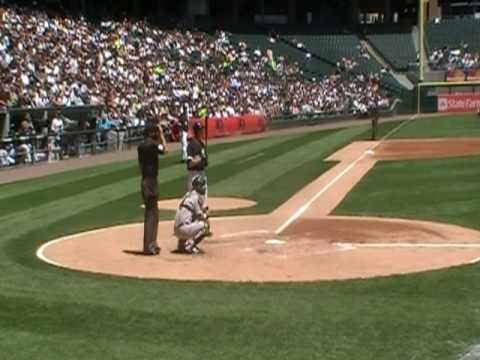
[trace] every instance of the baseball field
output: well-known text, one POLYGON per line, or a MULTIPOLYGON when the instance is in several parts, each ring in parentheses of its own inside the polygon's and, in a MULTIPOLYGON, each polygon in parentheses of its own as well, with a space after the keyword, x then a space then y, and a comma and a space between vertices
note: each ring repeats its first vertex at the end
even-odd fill
MULTIPOLYGON (((149 259, 125 253, 138 245, 143 213, 139 191, 139 170, 134 160, 0 185, 0 359, 345 359, 457 359, 470 360, 480 358, 480 232, 480 120, 472 115, 437 118, 411 118, 379 125, 381 141, 369 142, 369 125, 287 134, 209 146, 209 195, 213 198, 248 199, 255 205, 240 209, 213 210, 213 238, 205 240, 205 255, 193 258, 170 255, 172 210, 162 210, 159 240, 163 254, 149 259)), ((163 200, 182 197, 185 187, 185 169, 174 152, 161 159, 160 195, 163 200)))

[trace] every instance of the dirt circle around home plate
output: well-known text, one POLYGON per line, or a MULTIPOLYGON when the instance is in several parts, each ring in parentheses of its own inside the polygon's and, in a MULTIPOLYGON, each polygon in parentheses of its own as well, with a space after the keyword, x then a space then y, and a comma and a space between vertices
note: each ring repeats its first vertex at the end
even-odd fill
POLYGON ((158 242, 162 249, 160 256, 141 256, 136 254, 141 247, 143 224, 128 224, 69 236, 46 243, 38 249, 37 256, 49 264, 74 270, 111 275, 151 279, 188 280, 195 281, 282 282, 357 279, 413 273, 480 262, 480 232, 459 226, 424 221, 365 217, 340 217, 329 215, 353 187, 380 160, 395 160, 480 155, 480 139, 444 139, 440 140, 414 140, 352 143, 329 158, 339 163, 311 183, 270 214, 219 218, 212 218, 213 236, 202 243, 204 254, 195 256, 171 253, 176 247, 172 221, 160 222, 158 242))

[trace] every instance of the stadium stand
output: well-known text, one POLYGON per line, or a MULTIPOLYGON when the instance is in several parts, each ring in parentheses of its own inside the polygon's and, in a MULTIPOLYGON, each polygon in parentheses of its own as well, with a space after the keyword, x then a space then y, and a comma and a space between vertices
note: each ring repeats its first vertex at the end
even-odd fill
POLYGON ((426 29, 429 53, 435 49, 439 49, 445 47, 455 48, 462 44, 468 44, 471 51, 475 52, 480 51, 480 19, 468 18, 464 18, 460 19, 443 19, 437 23, 433 22, 428 23, 426 29))
POLYGON ((230 35, 231 41, 235 43, 245 42, 251 51, 259 50, 263 52, 270 48, 276 56, 284 56, 297 63, 300 68, 304 71, 306 76, 311 77, 318 77, 318 76, 332 73, 335 69, 332 65, 318 59, 316 57, 308 56, 309 52, 305 49, 293 47, 280 38, 275 38, 261 34, 235 34, 230 35))
POLYGON ((416 52, 413 41, 412 33, 392 33, 388 34, 370 34, 366 36, 367 39, 377 52, 378 51, 392 67, 394 69, 398 71, 404 71, 408 69, 409 65, 416 62, 416 52))
POLYGON ((366 54, 362 57, 361 48, 361 44, 359 38, 355 35, 331 34, 326 34, 324 35, 289 35, 285 37, 288 41, 297 46, 297 44, 303 44, 303 47, 308 51, 333 64, 337 64, 342 58, 351 59, 355 58, 358 64, 357 71, 364 73, 373 73, 381 71, 381 65, 366 54))
MULTIPOLYGON (((197 116, 201 113, 217 118, 249 114, 259 114, 270 117, 292 114, 312 113, 325 114, 359 114, 368 112, 372 107, 389 107, 392 97, 378 85, 383 81, 392 82, 388 76, 383 79, 381 66, 362 51, 358 38, 350 35, 310 37, 303 45, 288 43, 278 36, 274 42, 266 35, 229 34, 219 30, 214 35, 203 32, 160 29, 144 21, 104 21, 98 24, 83 19, 64 16, 51 16, 40 10, 14 7, 0 7, 0 80, 3 85, 0 91, 0 107, 8 113, 15 109, 46 108, 41 113, 42 120, 21 117, 8 134, 10 138, 24 138, 18 147, 14 141, 2 146, 3 150, 19 153, 20 146, 32 153, 31 138, 41 134, 48 140, 49 154, 57 147, 66 152, 65 134, 71 129, 78 131, 101 131, 97 144, 115 143, 113 130, 121 133, 153 121, 160 123, 168 134, 176 126, 184 108, 188 109, 188 117, 197 116), (96 112, 82 121, 74 121, 55 109, 94 106, 96 112), (315 39, 319 42, 314 49, 329 60, 324 61, 314 56, 307 56, 315 39)), ((34 161, 37 154, 33 153, 30 162, 34 161)))
POLYGON ((462 19, 446 19, 432 22, 427 24, 427 48, 429 56, 429 65, 434 70, 442 70, 447 71, 445 80, 455 82, 469 80, 477 80, 480 76, 480 20, 468 18, 462 19))

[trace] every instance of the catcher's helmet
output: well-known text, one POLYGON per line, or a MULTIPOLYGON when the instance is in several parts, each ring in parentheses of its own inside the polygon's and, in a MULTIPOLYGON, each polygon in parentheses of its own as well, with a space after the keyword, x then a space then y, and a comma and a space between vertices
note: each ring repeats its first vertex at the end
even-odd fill
POLYGON ((206 193, 207 181, 206 177, 203 175, 195 175, 192 180, 192 188, 197 192, 203 195, 206 193))

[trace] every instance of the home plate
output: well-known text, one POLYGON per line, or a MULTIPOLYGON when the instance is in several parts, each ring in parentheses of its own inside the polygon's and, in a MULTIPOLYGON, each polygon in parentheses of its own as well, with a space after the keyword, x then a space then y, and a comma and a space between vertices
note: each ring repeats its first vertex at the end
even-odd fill
POLYGON ((283 245, 287 242, 282 240, 276 239, 273 239, 265 241, 265 244, 268 245, 283 245))
POLYGON ((374 151, 370 149, 371 150, 367 150, 365 153, 368 155, 373 155, 376 153, 374 151))

